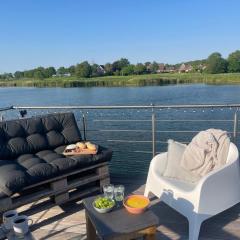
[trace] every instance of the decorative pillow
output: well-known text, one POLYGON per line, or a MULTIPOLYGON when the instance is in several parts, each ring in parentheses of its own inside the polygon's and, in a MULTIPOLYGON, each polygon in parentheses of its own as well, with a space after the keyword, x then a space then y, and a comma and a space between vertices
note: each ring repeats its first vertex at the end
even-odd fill
POLYGON ((195 182, 199 180, 199 176, 193 175, 190 171, 186 170, 180 166, 181 159, 183 154, 185 150, 187 145, 177 142, 173 140, 168 140, 168 144, 167 165, 165 170, 163 174, 163 176, 180 180, 188 182, 195 182))

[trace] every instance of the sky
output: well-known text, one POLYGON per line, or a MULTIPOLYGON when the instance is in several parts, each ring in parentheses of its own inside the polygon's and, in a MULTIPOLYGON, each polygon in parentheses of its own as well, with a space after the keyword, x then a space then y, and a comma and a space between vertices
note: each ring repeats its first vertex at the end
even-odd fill
POLYGON ((14 72, 18 70, 25 70, 40 66, 53 66, 57 68, 61 66, 69 66, 87 60, 91 63, 103 64, 114 61, 122 57, 126 57, 133 63, 151 61, 163 62, 172 64, 186 61, 205 58, 213 52, 219 51, 226 58, 230 52, 240 49, 240 16, 239 12, 240 6, 240 0, 127 0, 18 0, 0 1, 0 73, 7 72, 14 72))

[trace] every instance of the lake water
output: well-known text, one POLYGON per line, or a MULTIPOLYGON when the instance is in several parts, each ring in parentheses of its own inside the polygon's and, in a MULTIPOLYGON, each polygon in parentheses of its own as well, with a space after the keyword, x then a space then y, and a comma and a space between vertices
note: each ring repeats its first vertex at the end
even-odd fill
MULTIPOLYGON (((80 88, 0 88, 0 107, 13 106, 43 106, 54 105, 58 106, 69 105, 128 105, 173 104, 200 104, 240 103, 240 86, 236 85, 220 85, 222 86, 195 84, 197 85, 180 85, 141 87, 126 87, 106 88, 102 87, 80 88)), ((151 152, 151 121, 124 121, 118 122, 115 120, 151 120, 151 110, 93 110, 79 111, 74 111, 80 128, 82 128, 81 118, 83 113, 86 114, 88 127, 87 138, 105 146, 111 147, 114 151, 114 155, 111 164, 111 172, 114 174, 121 174, 131 176, 141 176, 146 175, 149 164, 152 157, 151 152), (124 131, 118 132, 119 128, 124 131), (135 140, 139 142, 130 142, 135 140)), ((202 122, 160 122, 157 122, 157 152, 165 151, 167 146, 166 141, 170 138, 186 142, 190 141, 194 134, 190 132, 180 133, 172 133, 173 130, 190 131, 197 131, 212 127, 225 129, 229 131, 233 129, 232 122, 226 123, 216 121, 202 122)), ((205 110, 201 109, 197 110, 191 110, 185 109, 179 110, 161 109, 155 111, 158 120, 175 119, 181 120, 188 119, 215 119, 232 120, 235 109, 230 109, 205 110)), ((15 118, 19 116, 18 111, 10 111, 3 114, 5 118, 15 118)), ((45 113, 47 111, 28 111, 28 116, 45 113)))

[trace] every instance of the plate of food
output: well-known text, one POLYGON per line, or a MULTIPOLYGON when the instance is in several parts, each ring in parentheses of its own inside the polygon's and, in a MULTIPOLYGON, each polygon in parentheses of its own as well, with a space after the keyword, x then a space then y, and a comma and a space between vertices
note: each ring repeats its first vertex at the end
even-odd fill
POLYGON ((142 195, 131 195, 124 199, 124 201, 123 204, 127 211, 134 214, 139 214, 145 211, 148 206, 149 206, 150 202, 149 198, 146 197, 142 195))
POLYGON ((115 205, 115 201, 112 199, 111 199, 104 197, 100 197, 96 198, 93 202, 93 207, 97 212, 101 213, 105 213, 109 212, 113 209, 115 205))
POLYGON ((87 154, 97 154, 98 148, 98 146, 97 145, 90 142, 78 142, 75 144, 71 144, 67 146, 66 147, 63 153, 66 156, 82 155, 87 154))

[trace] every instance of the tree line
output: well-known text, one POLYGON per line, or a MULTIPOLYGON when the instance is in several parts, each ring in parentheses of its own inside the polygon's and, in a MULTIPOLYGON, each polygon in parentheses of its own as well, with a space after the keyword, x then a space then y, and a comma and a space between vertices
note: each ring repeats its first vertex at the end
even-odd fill
MULTIPOLYGON (((57 70, 53 67, 39 67, 34 69, 23 71, 16 71, 14 74, 10 73, 5 73, 0 75, 0 79, 21 79, 25 78, 34 79, 42 79, 49 78, 57 76, 74 76, 84 78, 117 75, 115 76, 124 75, 122 76, 129 75, 151 74, 159 72, 160 65, 164 65, 156 62, 147 62, 143 63, 131 64, 128 59, 122 58, 112 63, 106 63, 105 65, 91 64, 87 61, 68 67, 59 67, 57 70)), ((187 62, 185 64, 192 65, 192 72, 204 72, 213 74, 222 73, 240 73, 240 50, 231 53, 227 58, 223 58, 221 54, 217 52, 213 53, 206 59, 187 62)), ((173 65, 165 64, 164 67, 173 69, 176 73, 181 64, 177 64, 173 65)))
POLYGON ((228 55, 230 56, 226 59, 224 59, 221 54, 217 52, 213 53, 208 57, 206 62, 207 66, 206 71, 209 73, 215 74, 218 73, 239 73, 240 71, 240 51, 238 50, 228 55))

